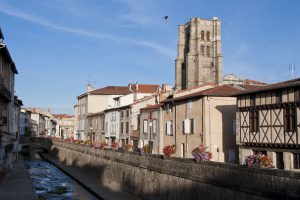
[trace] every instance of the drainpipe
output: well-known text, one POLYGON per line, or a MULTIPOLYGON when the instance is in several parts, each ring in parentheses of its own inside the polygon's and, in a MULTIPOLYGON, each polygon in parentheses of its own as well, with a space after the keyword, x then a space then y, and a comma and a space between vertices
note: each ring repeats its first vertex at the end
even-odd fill
POLYGON ((175 138, 174 136, 175 140, 175 148, 177 151, 177 141, 176 137, 177 133, 176 135, 177 130, 176 132, 177 122, 176 123, 177 119, 177 112, 176 105, 173 100, 172 102, 174 106, 175 117, 174 118, 174 130, 175 138))
POLYGON ((209 144, 210 153, 212 150, 211 144, 212 146, 211 140, 212 136, 211 138, 211 107, 210 109, 211 106, 209 97, 207 96, 208 103, 209 109, 209 119, 208 117, 209 123, 209 142, 210 146, 209 144))

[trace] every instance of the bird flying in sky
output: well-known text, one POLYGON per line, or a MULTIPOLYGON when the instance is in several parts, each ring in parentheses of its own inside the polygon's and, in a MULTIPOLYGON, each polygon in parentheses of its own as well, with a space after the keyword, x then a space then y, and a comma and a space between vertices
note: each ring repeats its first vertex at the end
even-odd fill
POLYGON ((168 16, 166 16, 162 17, 166 20, 168 19, 168 16))

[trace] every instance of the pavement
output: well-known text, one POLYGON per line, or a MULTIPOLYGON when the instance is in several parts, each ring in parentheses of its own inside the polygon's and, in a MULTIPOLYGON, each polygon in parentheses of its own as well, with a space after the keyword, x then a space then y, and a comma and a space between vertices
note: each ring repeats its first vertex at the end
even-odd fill
POLYGON ((89 171, 75 167, 76 166, 67 165, 53 158, 47 154, 41 154, 41 156, 49 162, 53 164, 67 174, 72 178, 78 182, 84 187, 95 195, 100 199, 111 200, 138 200, 139 198, 129 193, 120 190, 110 185, 103 185, 100 180, 90 173, 89 171))
POLYGON ((13 169, 8 172, 5 176, 0 184, 0 200, 36 200, 37 198, 35 191, 33 187, 31 178, 28 171, 23 158, 20 154, 19 159, 19 160, 13 162, 13 169))

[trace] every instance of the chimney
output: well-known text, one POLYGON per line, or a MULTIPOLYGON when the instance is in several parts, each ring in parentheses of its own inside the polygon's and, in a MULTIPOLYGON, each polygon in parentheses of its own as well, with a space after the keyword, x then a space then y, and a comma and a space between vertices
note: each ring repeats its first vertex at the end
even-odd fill
POLYGON ((93 86, 90 84, 88 84, 87 88, 87 92, 90 92, 94 90, 93 86))
POLYGON ((132 84, 130 83, 129 82, 128 87, 128 88, 131 93, 132 89, 132 84))

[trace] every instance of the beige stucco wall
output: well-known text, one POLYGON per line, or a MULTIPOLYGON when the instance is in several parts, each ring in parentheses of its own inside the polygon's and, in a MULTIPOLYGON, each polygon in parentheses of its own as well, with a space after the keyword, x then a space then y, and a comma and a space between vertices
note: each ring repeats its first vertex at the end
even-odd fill
POLYGON ((232 97, 205 97, 192 100, 192 105, 190 109, 187 105, 187 101, 175 102, 176 106, 173 107, 173 112, 169 113, 168 114, 164 108, 163 117, 163 136, 164 146, 169 145, 176 145, 176 156, 183 157, 192 157, 191 151, 203 143, 213 155, 213 161, 228 162, 229 160, 229 150, 235 150, 236 147, 235 142, 235 135, 232 130, 232 120, 235 120, 236 110, 236 98, 232 97), (183 123, 184 119, 194 119, 194 133, 187 135, 183 133, 183 123), (165 126, 167 121, 171 120, 175 123, 175 111, 176 113, 176 133, 170 136, 166 134, 165 126))
POLYGON ((229 150, 235 150, 236 148, 235 142, 236 136, 233 132, 232 121, 236 119, 236 97, 205 97, 204 100, 205 109, 204 114, 204 125, 205 123, 204 130, 204 142, 205 146, 207 146, 209 151, 212 152, 214 156, 212 160, 214 161, 227 162, 229 161, 229 150))

